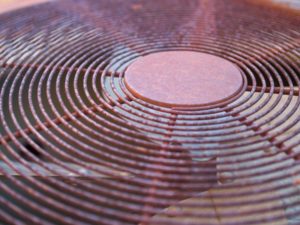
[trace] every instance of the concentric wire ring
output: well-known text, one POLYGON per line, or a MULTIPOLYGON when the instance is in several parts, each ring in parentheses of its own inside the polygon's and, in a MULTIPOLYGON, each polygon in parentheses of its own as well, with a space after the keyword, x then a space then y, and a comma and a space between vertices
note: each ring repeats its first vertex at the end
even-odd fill
POLYGON ((230 0, 230 4, 216 0, 160 1, 72 1, 68 0, 47 3, 5 14, 0 16, 0 154, 0 223, 7 224, 300 224, 299 174, 300 128, 299 124, 300 18, 296 11, 271 7, 266 8, 248 1, 230 0), (222 57, 239 67, 245 81, 237 99, 221 107, 163 107, 146 102, 132 95, 123 82, 127 66, 140 57, 158 52, 172 50, 194 51, 222 57))

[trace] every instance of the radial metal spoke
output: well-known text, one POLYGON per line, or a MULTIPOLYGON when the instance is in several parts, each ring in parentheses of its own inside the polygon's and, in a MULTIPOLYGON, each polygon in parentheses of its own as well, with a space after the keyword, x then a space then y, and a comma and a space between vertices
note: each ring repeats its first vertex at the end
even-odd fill
MULTIPOLYGON (((47 69, 53 69, 62 71, 66 72, 68 71, 75 72, 79 71, 84 73, 88 71, 91 73, 93 73, 97 71, 99 73, 103 73, 104 71, 105 70, 87 69, 88 68, 71 67, 61 66, 51 67, 48 65, 30 64, 9 63, 8 63, 5 63, 1 65, 1 67, 6 68, 10 68, 14 69, 15 68, 22 69, 26 68, 27 69, 36 69, 40 68, 47 69)), ((105 71, 105 76, 111 76, 118 77, 121 75, 117 72, 115 72, 105 71)))
POLYGON ((284 88, 278 87, 272 87, 274 88, 269 87, 265 87, 265 88, 258 86, 252 87, 254 86, 248 86, 246 90, 250 92, 251 91, 254 89, 256 93, 257 92, 270 93, 271 91, 272 90, 274 94, 277 94, 282 93, 286 95, 290 95, 291 94, 295 96, 299 96, 300 92, 299 91, 299 87, 293 87, 293 89, 290 87, 282 87, 284 88))
MULTIPOLYGON (((81 111, 76 111, 72 113, 71 112, 71 116, 67 114, 61 116, 50 121, 47 121, 41 124, 37 124, 35 125, 31 128, 27 128, 21 131, 17 131, 12 134, 13 137, 16 138, 21 138, 23 133, 28 134, 26 135, 32 134, 34 128, 37 131, 41 131, 45 128, 43 127, 49 128, 49 129, 53 127, 53 124, 58 125, 62 124, 64 120, 65 121, 68 122, 73 120, 74 119, 78 119, 82 117, 81 113, 85 114, 83 115, 88 115, 92 113, 97 111, 97 108, 102 107, 104 106, 102 105, 96 105, 98 106, 93 106, 86 108, 79 110, 81 111)), ((3 144, 4 141, 7 142, 13 141, 11 135, 7 135, 0 138, 0 145, 3 144)))

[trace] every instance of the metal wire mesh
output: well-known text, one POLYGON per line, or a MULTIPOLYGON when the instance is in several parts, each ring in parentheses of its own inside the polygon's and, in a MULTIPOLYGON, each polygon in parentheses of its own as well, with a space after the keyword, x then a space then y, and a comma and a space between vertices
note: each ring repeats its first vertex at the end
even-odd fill
POLYGON ((207 0, 113 1, 67 1, 49 3, 0 15, 0 179, 0 221, 4 224, 270 224, 300 224, 299 166, 300 152, 299 75, 300 21, 299 12, 245 1, 232 0, 228 1, 207 0), (206 108, 172 108, 156 106, 133 96, 124 85, 124 76, 127 66, 137 58, 148 54, 168 50, 195 51, 219 56, 232 62, 240 68, 246 81, 238 99, 222 107, 206 108))

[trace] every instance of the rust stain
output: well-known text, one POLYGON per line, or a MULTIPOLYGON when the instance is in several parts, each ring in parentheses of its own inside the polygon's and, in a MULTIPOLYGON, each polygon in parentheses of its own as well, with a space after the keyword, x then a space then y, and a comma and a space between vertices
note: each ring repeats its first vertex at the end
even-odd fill
POLYGON ((140 11, 143 7, 143 5, 139 3, 136 3, 131 5, 131 9, 134 11, 140 11))

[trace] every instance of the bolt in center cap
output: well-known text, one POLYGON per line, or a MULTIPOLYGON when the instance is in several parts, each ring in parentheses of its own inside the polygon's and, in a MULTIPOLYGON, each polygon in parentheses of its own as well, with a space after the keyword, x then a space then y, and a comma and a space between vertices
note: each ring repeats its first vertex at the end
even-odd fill
POLYGON ((239 69, 232 63, 222 58, 213 55, 189 51, 169 51, 167 52, 153 53, 135 60, 127 69, 125 75, 125 84, 131 93, 136 97, 153 104, 169 107, 215 106, 217 104, 221 104, 228 100, 237 96, 243 85, 243 78, 239 69))

